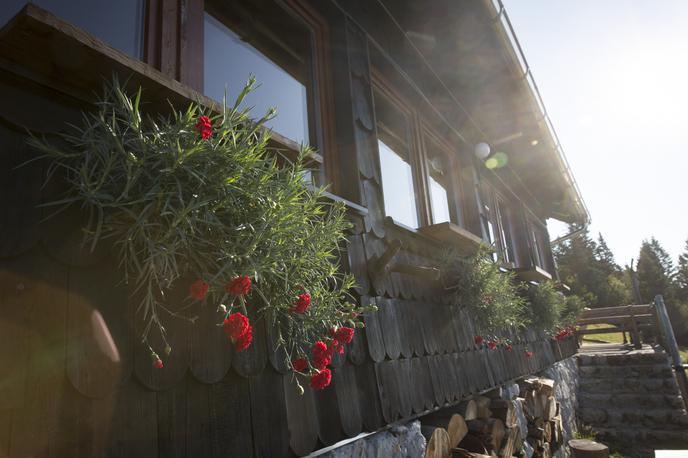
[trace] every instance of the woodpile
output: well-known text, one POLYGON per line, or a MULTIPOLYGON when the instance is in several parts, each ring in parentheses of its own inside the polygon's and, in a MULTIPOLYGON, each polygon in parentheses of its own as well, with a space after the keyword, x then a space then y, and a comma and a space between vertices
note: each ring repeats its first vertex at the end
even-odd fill
POLYGON ((425 458, 480 458, 484 457, 501 458, 521 457, 532 458, 549 458, 562 444, 564 439, 559 404, 554 397, 554 381, 542 378, 529 378, 519 384, 520 391, 518 398, 514 392, 499 387, 483 396, 477 396, 453 406, 427 415, 421 418, 421 430, 428 441, 425 458))
POLYGON ((451 457, 472 458, 489 457, 510 458, 520 449, 521 437, 515 418, 513 401, 506 401, 494 397, 482 396, 477 396, 455 406, 427 415, 422 418, 421 430, 428 440, 425 457, 430 458, 444 458, 451 457), (449 453, 445 444, 445 432, 447 432, 449 453))
POLYGON ((550 379, 538 378, 524 379, 520 384, 522 397, 516 400, 522 403, 527 423, 527 441, 533 449, 533 458, 549 458, 563 443, 564 438, 560 413, 560 406, 554 396, 554 381, 550 379))

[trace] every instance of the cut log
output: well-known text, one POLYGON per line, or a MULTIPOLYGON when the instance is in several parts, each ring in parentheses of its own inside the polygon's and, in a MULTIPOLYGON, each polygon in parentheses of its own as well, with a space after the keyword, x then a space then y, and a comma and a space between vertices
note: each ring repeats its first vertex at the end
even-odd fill
POLYGON ((465 420, 462 416, 458 414, 453 414, 448 424, 447 429, 449 435, 450 441, 450 449, 456 448, 461 441, 466 435, 468 432, 468 427, 465 420))
POLYGON ((568 441, 568 443, 571 453, 572 458, 609 458, 609 448, 605 445, 591 440, 583 439, 573 439, 568 441))
POLYGON ((473 452, 460 448, 456 448, 452 450, 452 458, 492 458, 491 455, 487 455, 473 452))
POLYGON ((490 409, 491 399, 487 397, 483 396, 477 396, 474 398, 477 409, 477 418, 482 419, 486 419, 491 417, 491 413, 490 409))
POLYGON ((463 439, 460 443, 459 448, 467 450, 475 453, 482 454, 488 454, 486 447, 482 440, 477 436, 475 434, 469 433, 463 439))
POLYGON ((546 421, 543 426, 543 437, 544 441, 548 443, 552 441, 552 426, 550 422, 546 421))
POLYGON ((558 416, 551 420, 554 424, 553 432, 554 440, 558 445, 562 445, 564 437, 563 436, 563 428, 562 421, 561 417, 558 416))
POLYGON ((534 425, 529 425, 528 428, 528 437, 531 437, 536 439, 541 440, 544 438, 544 428, 538 427, 534 425))
POLYGON ((520 440, 520 432, 518 426, 509 427, 506 435, 506 439, 502 448, 499 454, 499 458, 511 458, 519 449, 518 445, 520 440))
POLYGON ((488 428, 488 434, 490 437, 490 443, 489 443, 491 450, 495 451, 499 451, 506 433, 506 429, 503 422, 499 419, 495 418, 491 418, 487 420, 488 428))
POLYGON ((543 394, 547 396, 554 396, 554 386, 555 382, 551 379, 539 378, 539 385, 537 389, 539 394, 543 394))
POLYGON ((452 451, 452 458, 492 458, 492 456, 490 455, 483 454, 472 452, 461 448, 457 448, 452 451))
POLYGON ((445 458, 450 457, 449 436, 446 430, 442 428, 436 428, 433 432, 431 437, 426 446, 424 457, 427 458, 445 458))
POLYGON ((457 405, 451 408, 452 413, 458 413, 463 417, 465 421, 473 420, 478 418, 477 411, 477 405, 475 401, 471 399, 471 400, 462 401, 457 405))
POLYGON ((472 420, 466 421, 467 426, 469 432, 483 435, 488 433, 488 425, 486 421, 479 419, 472 420))
POLYGON ((553 396, 550 396, 545 400, 543 412, 543 417, 545 420, 549 420, 553 418, 557 415, 557 402, 553 396))
POLYGON ((499 419, 503 421, 506 427, 511 427, 517 425, 516 407, 514 401, 503 400, 493 400, 490 405, 490 409, 492 412, 494 417, 499 419))

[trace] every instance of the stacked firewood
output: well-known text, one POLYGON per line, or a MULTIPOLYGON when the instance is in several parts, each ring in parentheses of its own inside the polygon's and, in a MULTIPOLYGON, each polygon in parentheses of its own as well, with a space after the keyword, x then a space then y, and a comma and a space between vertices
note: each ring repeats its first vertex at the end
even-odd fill
POLYGON ((559 406, 553 396, 554 383, 551 379, 526 379, 515 389, 498 388, 487 393, 483 396, 476 396, 457 405, 434 412, 421 418, 421 430, 428 441, 425 454, 425 458, 445 458, 449 457, 470 458, 481 458, 486 457, 503 458, 520 457, 533 458, 548 457, 560 446, 563 440, 559 406))
POLYGON ((554 380, 542 378, 528 378, 519 383, 521 389, 520 393, 524 411, 528 424, 527 442, 532 448, 534 458, 549 458, 564 442, 560 405, 554 397, 554 380))
POLYGON ((452 457, 469 458, 493 457, 510 458, 520 449, 521 437, 512 401, 501 400, 497 393, 491 393, 487 396, 476 396, 457 405, 422 417, 422 431, 428 440, 425 457, 440 458, 452 457))

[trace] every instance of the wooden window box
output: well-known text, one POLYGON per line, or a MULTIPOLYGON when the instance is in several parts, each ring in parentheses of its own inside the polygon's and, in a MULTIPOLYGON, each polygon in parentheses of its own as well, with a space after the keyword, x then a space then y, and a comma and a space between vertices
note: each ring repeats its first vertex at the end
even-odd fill
MULTIPOLYGON (((111 47, 85 31, 62 20, 51 13, 28 3, 18 14, 0 29, 0 68, 87 103, 94 102, 94 94, 101 94, 103 83, 116 75, 131 89, 142 88, 148 110, 169 111, 168 101, 178 109, 185 109, 192 101, 218 112, 222 108, 209 98, 174 79, 168 77, 148 64, 133 58, 111 47)), ((295 158, 299 148, 297 143, 277 133, 272 131, 270 145, 289 159, 295 158)), ((322 156, 313 152, 306 160, 314 165, 322 162, 322 156)))
POLYGON ((484 241, 479 237, 465 229, 451 222, 445 222, 441 223, 420 227, 418 231, 422 234, 455 247, 463 254, 468 255, 475 254, 481 246, 485 247, 484 241))
POLYGON ((529 281, 540 282, 552 280, 552 275, 543 269, 537 266, 531 266, 533 267, 521 268, 515 268, 514 271, 518 279, 522 281, 529 282, 529 281))

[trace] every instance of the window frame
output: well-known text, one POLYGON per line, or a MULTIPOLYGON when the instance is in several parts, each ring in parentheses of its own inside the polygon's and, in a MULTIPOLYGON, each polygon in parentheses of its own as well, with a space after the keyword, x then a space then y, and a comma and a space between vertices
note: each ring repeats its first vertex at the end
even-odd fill
MULTIPOLYGON (((403 94, 377 67, 371 65, 371 84, 373 95, 378 94, 385 98, 386 102, 395 107, 408 121, 407 131, 409 154, 409 162, 412 170, 415 202, 418 224, 417 228, 409 228, 415 231, 423 228, 446 224, 442 223, 435 224, 433 221, 428 162, 429 142, 433 142, 445 157, 449 171, 447 180, 448 184, 447 197, 451 224, 465 230, 465 203, 462 178, 460 174, 462 163, 459 157, 459 147, 442 137, 434 127, 427 121, 422 109, 414 108, 408 97, 403 94)), ((375 105, 375 97, 373 97, 373 111, 375 115, 375 130, 376 138, 380 139, 378 128, 377 109, 375 105)), ((377 150, 376 159, 380 171, 379 152, 377 150)), ((398 223, 402 226, 407 227, 402 223, 398 223)))
MULTIPOLYGON (((330 30, 327 20, 305 0, 271 0, 275 8, 279 8, 303 25, 310 37, 306 88, 307 94, 309 142, 317 151, 308 156, 307 163, 317 177, 319 183, 329 183, 331 192, 337 193, 340 186, 337 182, 338 159, 334 111, 334 90, 332 86, 330 51, 330 30)), ((159 70, 164 74, 199 92, 203 93, 204 49, 204 16, 206 9, 206 0, 145 0, 143 61, 159 70)), ((300 145, 274 131, 271 140, 271 147, 281 150, 288 157, 294 159, 297 155, 300 145)), ((279 30, 274 32, 279 36, 279 30)))

